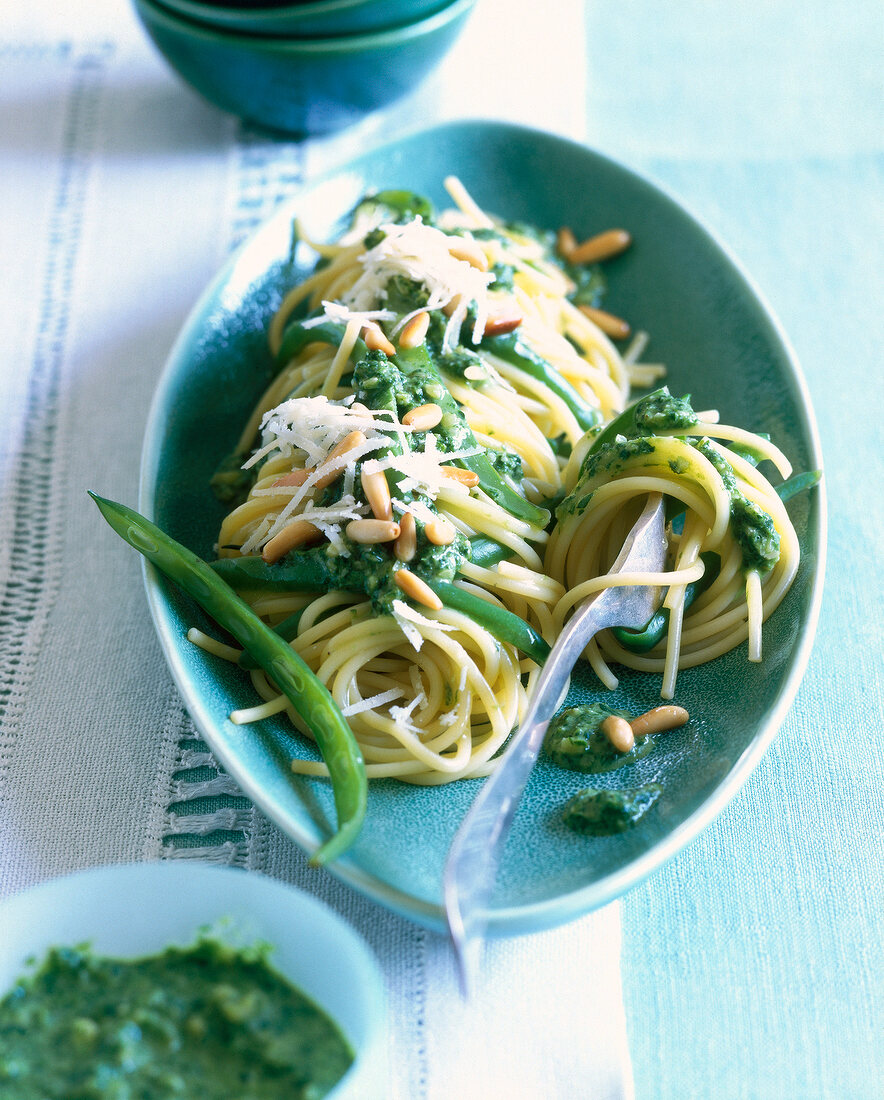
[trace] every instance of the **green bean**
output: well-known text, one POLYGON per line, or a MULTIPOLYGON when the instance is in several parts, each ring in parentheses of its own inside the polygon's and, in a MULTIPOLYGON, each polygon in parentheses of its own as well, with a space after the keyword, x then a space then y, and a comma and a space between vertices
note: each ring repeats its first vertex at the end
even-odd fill
MULTIPOLYGON (((273 632, 285 641, 290 642, 296 637, 301 620, 306 609, 306 606, 299 609, 271 628, 273 632)), ((247 650, 243 650, 238 660, 238 664, 242 668, 250 671, 262 667, 247 650)))
MULTIPOLYGON (((314 550, 293 552, 281 561, 269 566, 258 556, 224 559, 211 563, 210 568, 230 586, 239 589, 298 591, 327 591, 336 587, 366 595, 365 574, 355 571, 347 577, 333 577, 321 569, 321 559, 315 551, 325 552, 323 547, 314 550)), ((550 648, 535 630, 516 615, 449 582, 437 578, 422 577, 447 606, 463 612, 501 641, 514 645, 540 663, 544 662, 550 648)), ((481 564, 490 565, 509 555, 510 551, 502 547, 497 547, 502 553, 492 559, 490 554, 481 564)))
POLYGON ((107 522, 120 536, 193 598, 202 608, 250 652, 287 697, 314 735, 330 774, 338 822, 337 831, 311 856, 311 864, 322 865, 338 857, 356 840, 366 812, 367 782, 362 754, 351 731, 330 693, 289 645, 264 624, 233 590, 203 561, 132 509, 90 493, 107 522))
POLYGON ((521 370, 542 383, 566 404, 584 432, 596 426, 601 419, 600 412, 586 403, 579 393, 561 374, 555 367, 525 344, 515 332, 503 335, 484 337, 481 343, 481 347, 521 370))
MULTIPOLYGON (((441 372, 424 344, 412 349, 398 349, 394 361, 404 375, 414 378, 425 386, 430 385, 441 393, 435 400, 443 412, 443 424, 446 417, 452 418, 466 447, 478 447, 474 436, 467 424, 463 412, 448 390, 441 372)), ((457 460, 459 464, 477 474, 482 488, 489 497, 514 516, 543 529, 549 521, 550 516, 547 510, 531 503, 518 491, 505 481, 486 456, 484 449, 480 448, 481 453, 457 460)))
POLYGON ((231 587, 240 590, 245 589, 295 591, 324 591, 336 586, 329 584, 329 573, 324 566, 326 546, 319 546, 306 551, 292 551, 277 563, 269 564, 259 556, 220 559, 209 564, 210 568, 231 587))
MULTIPOLYGON (((302 320, 295 320, 286 327, 281 344, 276 356, 277 365, 282 367, 294 358, 310 343, 319 342, 339 347, 345 332, 344 326, 329 322, 318 324, 311 324, 302 320)), ((362 339, 356 339, 350 359, 357 361, 365 356, 367 349, 362 339)))
POLYGON ((411 220, 418 216, 422 218, 425 224, 430 223, 434 215, 433 206, 425 197, 406 190, 389 189, 380 191, 361 200, 351 213, 351 221, 363 209, 382 208, 385 214, 383 221, 403 219, 411 220))
MULTIPOLYGON (((635 653, 644 653, 651 649, 661 641, 668 631, 670 612, 668 608, 661 607, 651 618, 644 628, 638 631, 620 627, 613 628, 612 632, 617 641, 627 649, 635 653)), ((720 572, 720 558, 717 553, 706 551, 699 556, 705 565, 704 574, 696 581, 685 585, 684 606, 686 610, 698 596, 710 586, 720 572)))
POLYGON ((811 488, 820 482, 822 475, 822 470, 814 470, 798 474, 776 487, 775 490, 782 501, 786 502, 798 493, 811 488))
POLYGON ((489 568, 512 555, 513 551, 490 537, 477 535, 470 537, 470 563, 485 568, 489 568))
POLYGON ((500 641, 513 645, 541 665, 549 655, 550 647, 540 635, 526 622, 511 612, 450 582, 433 578, 422 578, 439 597, 445 606, 464 613, 500 641))
MULTIPOLYGON (((739 443, 731 442, 728 445, 729 450, 741 457, 752 466, 756 467, 767 457, 761 451, 751 445, 739 443)), ((769 441, 771 437, 769 433, 760 432, 755 434, 760 438, 769 441)))

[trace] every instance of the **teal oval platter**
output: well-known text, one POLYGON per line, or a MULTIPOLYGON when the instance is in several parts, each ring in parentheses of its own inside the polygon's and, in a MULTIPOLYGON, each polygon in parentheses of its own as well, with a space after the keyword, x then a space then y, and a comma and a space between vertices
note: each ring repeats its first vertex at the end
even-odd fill
MULTIPOLYGON (((331 239, 354 204, 365 192, 386 188, 410 189, 447 206, 443 178, 456 174, 486 211, 551 229, 570 224, 579 239, 618 225, 631 230, 633 248, 605 266, 609 284, 606 306, 652 336, 648 356, 667 365, 672 392, 692 394, 696 408, 719 408, 723 421, 770 434, 800 472, 823 465, 804 379, 783 332, 748 277, 712 234, 662 190, 624 167, 576 143, 532 129, 490 122, 467 122, 425 130, 367 154, 300 191, 234 255, 197 304, 172 351, 152 404, 143 452, 140 509, 170 534, 209 559, 224 509, 211 495, 209 479, 272 375, 265 329, 284 292, 308 273, 316 258, 305 245, 292 246, 292 219, 299 218, 315 239, 331 239)), ((561 825, 560 806, 588 780, 540 761, 532 774, 506 846, 489 916, 489 934, 521 934, 564 923, 618 896, 675 854, 724 808, 760 760, 793 700, 810 652, 820 604, 825 551, 825 500, 822 485, 788 502, 803 554, 798 575, 784 602, 764 627, 764 661, 749 664, 744 646, 707 665, 680 673, 675 701, 690 710, 691 722, 659 739, 654 752, 596 785, 629 786, 658 781, 665 790, 655 809, 628 832, 609 838, 579 837, 561 825)), ((147 565, 146 590, 159 638, 188 710, 203 738, 245 792, 295 842, 310 853, 333 831, 334 809, 328 781, 295 777, 287 765, 292 756, 316 753, 282 718, 236 727, 227 715, 257 700, 246 674, 186 641, 188 627, 214 630, 202 611, 147 565)), ((427 789, 387 780, 371 782, 365 827, 353 848, 329 868, 338 877, 390 909, 433 928, 444 928, 441 904, 442 869, 451 838, 483 781, 477 779, 427 789)), ((659 680, 625 670, 617 691, 608 693, 583 666, 573 677, 570 704, 598 697, 636 713, 659 702, 659 680)))

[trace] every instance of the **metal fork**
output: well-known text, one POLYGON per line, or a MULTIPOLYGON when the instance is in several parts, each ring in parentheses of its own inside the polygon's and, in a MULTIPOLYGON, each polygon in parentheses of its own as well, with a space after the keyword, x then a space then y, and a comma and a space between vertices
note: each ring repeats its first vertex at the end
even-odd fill
MULTIPOLYGON (((565 692, 572 668, 592 637, 603 629, 615 626, 638 628, 646 625, 660 600, 657 587, 632 585, 608 588, 587 598, 579 605, 561 633, 539 675, 524 718, 497 770, 488 778, 457 831, 447 857, 443 879, 443 902, 449 933, 458 961, 462 993, 467 997, 488 920, 488 906, 509 827, 543 741, 545 731, 565 692)), ((651 493, 645 509, 628 535, 610 572, 615 573, 660 572, 664 568, 666 549, 662 496, 651 493)))

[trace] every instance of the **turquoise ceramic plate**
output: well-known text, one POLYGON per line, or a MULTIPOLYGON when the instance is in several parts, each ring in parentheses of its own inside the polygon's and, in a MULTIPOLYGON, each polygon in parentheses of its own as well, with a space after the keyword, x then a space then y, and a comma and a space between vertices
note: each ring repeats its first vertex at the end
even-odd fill
MULTIPOLYGON (((496 123, 459 123, 420 133, 361 158, 304 190, 255 235, 218 276, 188 321, 163 374, 153 406, 144 450, 141 508, 174 536, 209 558, 222 513, 207 487, 216 463, 229 449, 271 371, 264 330, 283 290, 303 276, 312 254, 290 253, 293 215, 320 237, 333 235, 341 217, 368 189, 410 188, 444 204, 443 177, 456 173, 487 210, 554 229, 567 222, 580 237, 620 224, 632 230, 636 245, 609 266, 609 307, 652 334, 651 358, 667 363, 672 391, 693 394, 697 408, 720 408, 723 421, 770 433, 799 470, 818 468, 821 460, 804 382, 788 343, 755 289, 728 254, 683 208, 645 180, 586 148, 547 134, 496 123)), ((516 934, 562 923, 620 894, 672 855, 718 814, 758 762, 787 711, 806 663, 818 612, 824 552, 824 511, 821 491, 789 504, 804 554, 795 585, 764 631, 765 663, 750 665, 744 648, 679 677, 677 700, 693 714, 690 724, 662 739, 654 753, 611 780, 616 786, 660 780, 666 792, 657 809, 632 831, 606 840, 570 835, 557 819, 559 805, 585 781, 540 762, 532 777, 505 852, 490 921, 491 932, 516 934)), ((306 747, 284 722, 270 719, 250 728, 231 725, 227 713, 255 701, 249 681, 229 664, 207 656, 185 640, 190 624, 211 628, 196 608, 148 569, 147 592, 161 641, 188 708, 207 742, 256 803, 303 848, 313 851, 334 820, 330 789, 324 781, 295 780, 285 762, 306 747)), ((441 874, 447 846, 481 781, 424 789, 387 781, 372 784, 366 825, 356 846, 332 868, 340 878, 406 916, 439 928, 441 874)), ((656 704, 659 686, 651 677, 628 673, 609 701, 637 712, 656 704)), ((571 696, 581 700, 599 692, 588 675, 578 677, 571 696)))

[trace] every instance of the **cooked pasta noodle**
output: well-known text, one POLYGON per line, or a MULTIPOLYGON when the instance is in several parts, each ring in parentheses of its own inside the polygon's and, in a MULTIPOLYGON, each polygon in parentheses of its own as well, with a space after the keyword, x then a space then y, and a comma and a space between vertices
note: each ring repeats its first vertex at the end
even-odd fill
MULTIPOLYGON (((788 463, 776 447, 750 432, 718 424, 714 413, 671 419, 666 390, 651 397, 653 431, 627 405, 631 384, 652 385, 664 368, 639 362, 648 339, 639 333, 624 356, 574 301, 582 275, 553 251, 549 235, 499 222, 482 211, 458 180, 446 181, 457 208, 435 217, 423 201, 401 192, 382 193, 357 206, 351 227, 337 244, 311 243, 322 260, 314 273, 286 295, 269 328, 269 344, 280 368, 247 422, 234 455, 214 480, 220 494, 242 493, 218 532, 218 568, 264 619, 279 630, 329 689, 360 742, 369 775, 431 785, 488 773, 525 708, 536 666, 518 632, 553 643, 572 608, 587 595, 615 583, 664 585, 669 633, 642 655, 607 631, 589 645, 586 656, 604 686, 616 686, 612 663, 662 673, 664 698, 673 696, 677 669, 701 663, 748 640, 750 660, 761 659, 761 624, 784 596, 797 568, 798 543, 777 493, 750 460, 768 458, 788 477, 788 463), (609 577, 608 569, 649 492, 665 493, 672 513, 670 559, 663 574, 609 577), (686 607, 685 592, 706 578, 710 553, 719 559, 715 579, 686 607)), ((234 722, 254 721, 284 712, 307 737, 311 733, 263 671, 250 672, 261 703, 232 714, 234 722)), ((191 639, 224 659, 238 660, 241 652, 194 631, 191 639)), ((292 766, 302 774, 327 775, 321 762, 297 759, 292 766)))

